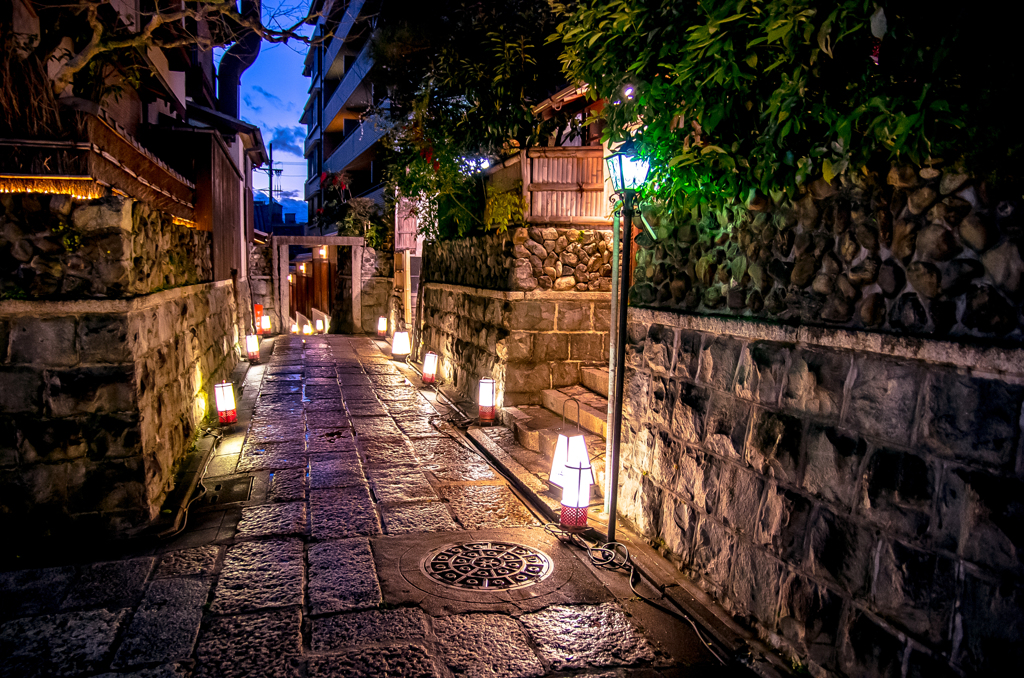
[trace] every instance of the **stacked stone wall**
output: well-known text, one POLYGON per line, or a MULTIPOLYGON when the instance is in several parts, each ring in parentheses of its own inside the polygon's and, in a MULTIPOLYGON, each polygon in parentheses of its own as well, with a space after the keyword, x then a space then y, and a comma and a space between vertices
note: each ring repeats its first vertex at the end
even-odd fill
POLYGON ((596 292, 505 292, 426 282, 420 286, 416 342, 420 356, 431 350, 438 354, 441 379, 475 402, 477 383, 481 377, 492 377, 497 381, 499 405, 540 404, 542 390, 578 384, 581 366, 608 364, 609 294, 596 292))
POLYGON ((642 235, 631 299, 635 305, 697 313, 760 317, 792 323, 858 328, 927 337, 967 337, 1022 344, 1021 317, 1024 229, 1019 196, 999 197, 991 187, 965 174, 931 168, 894 167, 886 174, 847 174, 829 184, 818 178, 794 200, 774 205, 765 198, 756 199, 721 224, 711 219, 701 223, 680 222, 650 214, 653 226, 665 236, 656 241, 642 235))
MULTIPOLYGON (((272 248, 268 246, 252 243, 250 247, 249 266, 249 285, 251 292, 253 304, 262 304, 264 315, 271 317, 271 331, 275 333, 283 330, 277 327, 277 304, 273 281, 274 277, 273 273, 272 248)), ((282 331, 288 331, 288 327, 282 331)))
POLYGON ((761 323, 630 309, 619 511, 665 554, 731 611, 816 675, 941 675, 996 671, 1021 659, 1020 637, 1024 629, 1024 542, 1019 527, 1024 504, 1024 451, 1021 440, 1024 364, 1023 351, 817 328, 791 328, 761 323))
POLYGON ((607 230, 542 227, 515 228, 507 234, 499 234, 456 240, 425 243, 423 253, 422 281, 443 283, 503 291, 532 291, 536 290, 608 292, 611 288, 611 264, 612 232, 607 230))
POLYGON ((156 516, 176 462, 184 455, 193 431, 210 406, 208 392, 214 382, 227 376, 237 361, 238 327, 234 285, 229 281, 210 283, 210 236, 178 225, 166 215, 126 198, 76 202, 63 196, 4 195, 0 257, 22 262, 0 274, 0 444, 0 520, 6 534, 33 537, 48 535, 86 537, 121 533, 156 516))
POLYGON ((352 328, 351 315, 351 256, 339 256, 339 270, 335 300, 332 304, 332 325, 331 332, 350 332, 375 333, 379 316, 389 314, 389 306, 394 284, 393 276, 394 272, 393 252, 384 252, 365 247, 363 251, 362 265, 360 277, 361 328, 352 328))

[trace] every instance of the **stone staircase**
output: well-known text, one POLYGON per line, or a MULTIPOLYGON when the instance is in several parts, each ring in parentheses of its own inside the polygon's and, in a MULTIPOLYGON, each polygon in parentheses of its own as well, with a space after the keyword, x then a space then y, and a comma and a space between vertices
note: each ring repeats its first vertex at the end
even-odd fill
POLYGON ((599 488, 605 486, 605 462, 607 427, 608 385, 608 368, 584 367, 581 371, 581 384, 557 389, 542 390, 542 404, 503 408, 502 412, 503 422, 513 433, 517 442, 526 449, 536 453, 538 457, 532 465, 538 476, 546 480, 559 433, 564 431, 569 436, 577 431, 577 416, 575 399, 579 404, 579 424, 583 432, 597 483, 592 489, 594 498, 600 496, 599 488), (565 425, 562 419, 563 405, 565 409, 565 425))

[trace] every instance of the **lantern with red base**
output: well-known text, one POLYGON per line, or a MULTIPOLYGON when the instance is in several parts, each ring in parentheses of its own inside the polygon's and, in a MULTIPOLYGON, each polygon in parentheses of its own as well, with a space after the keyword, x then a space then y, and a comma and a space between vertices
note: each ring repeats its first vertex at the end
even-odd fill
POLYGON ((481 423, 490 423, 494 421, 496 413, 496 406, 495 381, 490 378, 482 378, 479 383, 478 412, 478 417, 481 423))
POLYGON ((246 350, 248 359, 250 363, 259 363, 260 356, 259 351, 260 351, 259 338, 255 335, 246 335, 246 350))
POLYGON ((269 333, 271 330, 271 321, 269 316, 263 315, 259 326, 264 333, 269 333))
MULTIPOLYGON (((561 503, 560 524, 562 528, 570 530, 579 530, 587 527, 587 516, 593 475, 589 457, 583 444, 574 445, 570 442, 567 452, 567 461, 559 477, 562 482, 563 492, 561 503)), ((583 436, 578 436, 581 444, 583 436)), ((571 441, 578 437, 574 436, 571 441)))
POLYGON ((315 320, 315 330, 318 335, 324 333, 324 324, 323 320, 319 318, 315 320))
POLYGON ((423 361, 422 384, 434 384, 436 380, 436 374, 438 358, 437 354, 431 351, 426 354, 423 361))
MULTIPOLYGON (((563 402, 562 413, 562 426, 560 427, 549 475, 549 483, 559 486, 564 486, 565 482, 562 477, 566 466, 569 462, 570 456, 574 459, 581 458, 589 460, 589 456, 586 446, 584 435, 579 421, 580 405, 579 401, 574 398, 569 398, 563 402), (568 432, 565 425, 565 407, 571 402, 577 404, 577 429, 575 433, 568 432)), ((592 475, 590 481, 594 481, 592 475)))
POLYGON ((254 321, 256 334, 260 335, 264 332, 263 321, 263 306, 260 304, 254 304, 254 321))
POLYGON ((405 361, 411 352, 411 348, 408 331, 398 331, 394 333, 392 344, 392 354, 394 360, 405 361))
POLYGON ((384 316, 380 316, 378 319, 377 332, 377 337, 382 338, 386 337, 387 329, 387 318, 384 316))
POLYGON ((233 390, 233 385, 229 382, 223 382, 215 385, 214 390, 219 419, 220 424, 231 424, 237 422, 237 415, 233 390))

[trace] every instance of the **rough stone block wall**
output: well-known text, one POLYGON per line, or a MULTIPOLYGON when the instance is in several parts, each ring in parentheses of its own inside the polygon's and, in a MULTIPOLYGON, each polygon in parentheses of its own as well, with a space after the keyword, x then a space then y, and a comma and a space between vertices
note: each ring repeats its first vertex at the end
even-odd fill
POLYGON ((360 297, 362 326, 358 328, 351 328, 351 256, 339 256, 339 272, 335 300, 332 304, 332 323, 331 332, 352 332, 375 333, 379 316, 388 314, 390 299, 394 285, 393 278, 394 271, 393 252, 380 252, 368 247, 363 250, 360 297))
POLYGON ((872 329, 926 337, 979 337, 1021 343, 1024 260, 1024 221, 1019 196, 999 197, 991 187, 964 174, 931 168, 893 167, 887 175, 850 173, 829 184, 818 178, 793 201, 775 205, 762 197, 721 225, 710 218, 700 223, 650 217, 664 236, 655 241, 641 235, 631 303, 645 307, 766 318, 792 323, 872 329))
POLYGON ((1021 438, 1024 396, 1024 351, 819 328, 791 328, 755 322, 630 309, 619 511, 665 554, 732 612, 815 675, 896 676, 995 674, 1024 660, 1024 531, 1024 449, 1021 438))
POLYGON ((439 355, 439 375, 475 402, 477 383, 481 377, 493 377, 497 383, 499 405, 540 404, 541 390, 579 384, 581 366, 608 364, 609 294, 594 292, 504 292, 428 282, 421 285, 419 297, 418 330, 414 340, 419 357, 431 349, 439 355))
POLYGON ((554 290, 559 291, 611 291, 611 266, 612 232, 605 230, 531 227, 514 229, 507 234, 494 234, 480 237, 426 243, 423 252, 422 281, 444 283, 504 291, 554 290))
POLYGON ((0 203, 0 257, 7 265, 0 274, 0 489, 0 522, 6 534, 90 537, 121 532, 155 516, 177 460, 184 454, 192 432, 204 413, 206 393, 214 381, 227 375, 235 364, 238 336, 233 283, 210 283, 210 235, 174 224, 168 216, 127 198, 77 202, 63 196, 5 195, 0 203))
POLYGON ((174 223, 170 216, 129 198, 113 197, 96 200, 76 200, 64 195, 7 194, 0 197, 0 298, 35 299, 126 298, 174 287, 212 280, 212 234, 174 223))
MULTIPOLYGON (((271 331, 277 333, 283 330, 277 326, 277 305, 273 282, 273 272, 272 251, 270 247, 253 243, 250 247, 249 268, 249 283, 253 304, 262 304, 264 311, 264 315, 271 317, 272 327, 271 331)), ((284 327, 283 332, 289 329, 284 327)))

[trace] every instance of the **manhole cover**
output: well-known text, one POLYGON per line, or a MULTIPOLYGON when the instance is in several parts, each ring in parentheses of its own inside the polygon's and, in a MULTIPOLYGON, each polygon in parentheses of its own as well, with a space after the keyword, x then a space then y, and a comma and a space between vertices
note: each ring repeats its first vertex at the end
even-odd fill
POLYGON ((542 581, 551 574, 553 567, 551 559, 539 550, 519 544, 493 541, 481 541, 447 545, 428 554, 421 563, 422 570, 429 577, 443 584, 458 588, 481 590, 506 590, 528 586, 542 581))

